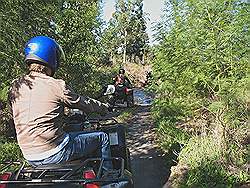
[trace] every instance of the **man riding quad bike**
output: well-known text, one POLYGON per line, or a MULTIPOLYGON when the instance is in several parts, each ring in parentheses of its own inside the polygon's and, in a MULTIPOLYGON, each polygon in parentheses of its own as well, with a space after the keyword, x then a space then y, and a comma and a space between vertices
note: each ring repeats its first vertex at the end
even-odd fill
POLYGON ((28 188, 44 187, 59 188, 81 188, 111 188, 109 187, 118 188, 133 188, 133 184, 130 163, 130 158, 129 151, 126 145, 125 135, 125 126, 121 125, 114 119, 87 119, 85 113, 73 108, 67 116, 67 122, 64 124, 63 128, 65 132, 75 132, 80 130, 87 132, 95 132, 102 131, 108 134, 109 138, 111 153, 111 158, 90 157, 82 157, 75 160, 54 164, 40 165, 35 167, 31 167, 23 162, 17 161, 8 161, 4 163, 0 163, 0 188, 28 188), (113 167, 112 170, 107 170, 104 166, 105 161, 110 161, 113 167))
POLYGON ((131 82, 130 81, 126 75, 125 74, 125 69, 121 68, 119 71, 119 74, 117 75, 113 78, 114 82, 115 87, 116 86, 119 85, 123 85, 128 87, 131 88, 132 86, 131 82))
POLYGON ((87 158, 95 153, 96 157, 100 157, 103 161, 102 167, 107 170, 112 170, 113 166, 111 159, 110 144, 108 134, 102 131, 88 132, 64 132, 63 125, 64 107, 79 109, 86 113, 95 112, 105 115, 110 109, 109 105, 100 102, 94 99, 76 94, 63 80, 52 78, 60 64, 65 58, 63 50, 55 40, 45 36, 38 36, 30 39, 26 44, 25 49, 25 62, 28 66, 29 72, 13 82, 10 92, 10 100, 18 143, 25 159, 34 167, 38 167, 42 165, 60 164, 82 158, 87 158))
POLYGON ((108 96, 108 98, 107 102, 112 106, 114 106, 116 102, 122 103, 126 102, 127 103, 127 107, 130 107, 134 105, 134 101, 132 85, 130 81, 125 75, 125 71, 122 67, 119 71, 119 74, 117 75, 113 79, 114 83, 111 85, 105 86, 99 98, 103 96, 108 96))

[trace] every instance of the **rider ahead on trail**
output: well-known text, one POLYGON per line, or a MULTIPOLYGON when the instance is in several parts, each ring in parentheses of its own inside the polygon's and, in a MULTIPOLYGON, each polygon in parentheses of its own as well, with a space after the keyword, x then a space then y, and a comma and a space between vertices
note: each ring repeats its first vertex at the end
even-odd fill
POLYGON ((86 113, 93 112, 104 114, 108 112, 108 105, 102 103, 93 99, 79 95, 72 90, 63 80, 52 78, 60 64, 61 60, 66 60, 62 49, 56 41, 46 36, 38 36, 31 39, 26 43, 25 50, 25 62, 29 68, 29 73, 14 81, 11 88, 10 95, 10 99, 18 142, 24 156, 32 166, 36 166, 44 164, 54 164, 89 156, 94 153, 98 153, 104 158, 110 158, 110 147, 107 134, 103 132, 85 133, 81 132, 67 133, 63 130, 63 125, 64 107, 75 108, 79 109, 86 113))
POLYGON ((117 75, 116 76, 113 80, 114 80, 114 84, 115 86, 119 85, 123 85, 129 87, 131 87, 131 83, 129 79, 125 76, 125 69, 121 68, 119 71, 119 74, 117 75))

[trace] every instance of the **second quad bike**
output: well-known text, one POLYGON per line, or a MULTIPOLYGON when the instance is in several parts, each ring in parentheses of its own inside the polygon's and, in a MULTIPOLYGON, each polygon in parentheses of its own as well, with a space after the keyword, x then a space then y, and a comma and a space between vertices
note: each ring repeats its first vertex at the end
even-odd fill
POLYGON ((107 102, 112 106, 113 106, 117 103, 122 103, 122 104, 126 102, 127 107, 131 107, 135 104, 134 103, 133 89, 127 86, 122 84, 117 84, 119 85, 109 85, 103 88, 102 96, 107 96, 108 100, 107 102))

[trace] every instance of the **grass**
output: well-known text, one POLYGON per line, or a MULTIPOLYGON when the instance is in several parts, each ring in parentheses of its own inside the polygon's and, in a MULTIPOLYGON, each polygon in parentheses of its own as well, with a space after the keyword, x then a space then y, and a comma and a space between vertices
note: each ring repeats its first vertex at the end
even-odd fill
POLYGON ((24 159, 20 149, 16 141, 12 139, 4 138, 6 137, 2 136, 0 138, 0 173, 6 171, 14 171, 20 166, 18 165, 12 165, 5 169, 6 164, 4 164, 5 162, 18 161, 22 161, 26 160, 24 159))
POLYGON ((185 144, 189 138, 189 136, 185 131, 178 128, 177 128, 173 122, 165 120, 162 120, 158 122, 158 131, 159 141, 160 139, 159 145, 166 151, 167 151, 171 150, 172 146, 176 145, 177 144, 185 144))
POLYGON ((4 137, 0 137, 0 163, 7 161, 16 161, 21 159, 22 161, 23 157, 22 153, 16 141, 14 140, 8 139, 4 137))
POLYGON ((126 108, 117 118, 116 116, 116 120, 120 123, 125 123, 130 119, 133 117, 133 109, 131 108, 126 108))
POLYGON ((179 163, 188 165, 189 169, 188 173, 184 179, 179 182, 179 187, 183 188, 186 187, 197 188, 195 187, 204 188, 211 188, 209 187, 218 188, 225 188, 236 187, 240 184, 245 183, 249 180, 249 176, 244 171, 233 173, 228 169, 228 163, 225 159, 223 148, 218 145, 215 138, 210 136, 204 137, 198 137, 198 136, 190 139, 188 143, 185 147, 181 152, 179 158, 179 163))

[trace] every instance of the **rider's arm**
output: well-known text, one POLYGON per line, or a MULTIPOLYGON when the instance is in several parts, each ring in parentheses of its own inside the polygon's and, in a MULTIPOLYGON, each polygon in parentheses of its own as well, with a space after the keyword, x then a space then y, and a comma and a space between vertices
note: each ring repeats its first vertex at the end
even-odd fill
POLYGON ((76 108, 82 110, 82 111, 87 113, 91 112, 95 112, 99 113, 104 114, 108 112, 108 105, 94 99, 87 97, 82 96, 75 93, 70 87, 65 85, 64 87, 63 96, 63 101, 66 106, 70 108, 76 108))

